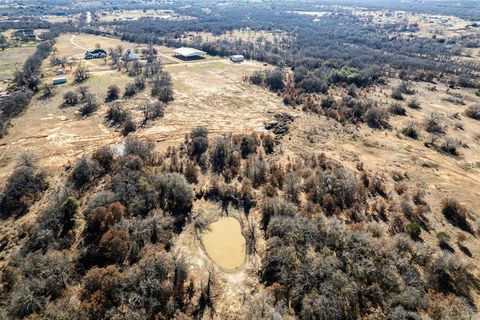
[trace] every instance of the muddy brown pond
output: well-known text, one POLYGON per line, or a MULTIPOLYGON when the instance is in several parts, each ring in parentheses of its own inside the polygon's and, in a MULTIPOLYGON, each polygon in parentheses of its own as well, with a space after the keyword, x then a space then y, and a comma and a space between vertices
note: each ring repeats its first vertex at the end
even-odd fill
POLYGON ((204 248, 209 257, 221 268, 226 271, 234 271, 243 265, 245 258, 245 245, 246 241, 241 232, 241 227, 239 221, 232 217, 227 217, 210 224, 206 231, 202 232, 201 239, 204 248))

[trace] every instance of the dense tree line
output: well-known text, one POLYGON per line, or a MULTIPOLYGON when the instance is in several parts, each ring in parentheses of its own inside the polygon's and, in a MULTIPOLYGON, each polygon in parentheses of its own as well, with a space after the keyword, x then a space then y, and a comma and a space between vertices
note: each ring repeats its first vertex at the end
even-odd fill
POLYGON ((317 19, 302 15, 289 13, 288 9, 307 10, 309 6, 280 4, 274 5, 262 4, 249 7, 232 5, 212 8, 215 13, 211 15, 198 11, 196 7, 185 9, 183 13, 195 16, 196 20, 178 21, 143 19, 132 21, 99 22, 96 26, 108 28, 111 34, 128 41, 164 44, 175 46, 191 45, 200 48, 210 54, 224 56, 241 53, 247 57, 281 66, 297 67, 302 66, 310 70, 322 68, 339 69, 344 66, 354 67, 365 73, 373 65, 381 66, 385 65, 417 75, 422 72, 451 73, 468 78, 479 70, 479 66, 465 61, 450 58, 458 53, 461 46, 472 42, 472 39, 452 38, 444 43, 431 38, 394 36, 399 30, 400 26, 394 23, 386 24, 378 24, 366 21, 350 13, 346 10, 317 19), (214 40, 206 43, 200 37, 182 38, 187 34, 193 32, 211 32, 215 34, 222 34, 231 30, 245 29, 270 31, 282 30, 289 35, 277 38, 276 42, 266 41, 259 43, 244 41, 214 40))
POLYGON ((40 43, 35 51, 25 62, 22 68, 15 73, 14 78, 14 83, 16 87, 16 91, 11 92, 8 96, 2 99, 0 111, 0 137, 4 135, 6 132, 11 119, 17 116, 24 111, 30 102, 32 95, 40 89, 41 80, 40 79, 41 75, 40 70, 43 60, 48 57, 53 48, 53 42, 49 40, 40 43))

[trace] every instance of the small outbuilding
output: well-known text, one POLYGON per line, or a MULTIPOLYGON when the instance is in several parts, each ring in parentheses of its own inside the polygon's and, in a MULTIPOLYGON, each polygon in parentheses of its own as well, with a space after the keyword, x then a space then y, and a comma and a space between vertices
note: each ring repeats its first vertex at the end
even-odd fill
POLYGON ((238 63, 243 62, 245 59, 243 55, 233 55, 229 57, 232 62, 238 63))
POLYGON ((67 82, 67 78, 65 77, 59 77, 57 78, 53 78, 52 80, 52 84, 55 85, 63 84, 67 82))
POLYGON ((122 58, 122 60, 127 62, 130 61, 138 61, 139 59, 139 55, 133 52, 129 49, 125 52, 125 53, 122 58))
POLYGON ((56 72, 56 74, 65 74, 65 70, 63 69, 58 69, 54 72, 56 72))
POLYGON ((205 56, 206 52, 194 48, 182 47, 177 49, 173 50, 173 56, 181 58, 187 60, 199 59, 205 56))

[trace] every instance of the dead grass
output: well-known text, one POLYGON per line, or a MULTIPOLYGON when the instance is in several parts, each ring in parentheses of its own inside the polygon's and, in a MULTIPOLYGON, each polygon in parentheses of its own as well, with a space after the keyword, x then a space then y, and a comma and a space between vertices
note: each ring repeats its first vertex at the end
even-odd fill
POLYGON ((26 59, 35 51, 36 46, 23 46, 21 47, 14 47, 8 48, 2 51, 0 49, 0 81, 6 80, 12 78, 15 71, 21 68, 26 59))
POLYGON ((220 35, 215 35, 211 33, 207 32, 198 32, 190 33, 186 36, 190 38, 197 37, 201 37, 203 41, 226 40, 232 42, 239 40, 242 40, 255 43, 262 43, 266 41, 273 42, 277 39, 280 39, 288 36, 287 33, 278 31, 277 32, 265 31, 259 31, 247 29, 236 29, 220 35))
MULTIPOLYGON (((480 168, 476 167, 480 150, 480 145, 476 139, 476 134, 480 129, 480 122, 464 117, 460 118, 465 130, 456 130, 454 120, 449 116, 456 113, 462 114, 465 107, 441 100, 449 88, 445 85, 437 84, 437 92, 428 91, 429 83, 414 83, 414 88, 419 91, 415 96, 421 103, 422 109, 417 110, 407 109, 407 116, 391 117, 392 131, 373 130, 365 126, 349 126, 343 127, 331 120, 327 120, 322 116, 303 114, 294 122, 292 130, 284 140, 287 150, 293 154, 316 152, 324 152, 328 158, 336 159, 354 171, 361 162, 369 172, 405 172, 408 178, 403 182, 411 191, 417 188, 426 189, 426 202, 432 207, 427 217, 433 230, 443 229, 452 234, 459 230, 445 224, 445 220, 441 217, 441 199, 448 195, 456 197, 469 208, 474 210, 480 206, 480 168), (413 121, 421 124, 433 111, 442 114, 447 127, 446 134, 450 138, 459 140, 469 148, 460 148, 461 158, 453 158, 430 148, 425 147, 424 143, 429 139, 429 135, 422 127, 418 141, 404 137, 399 133, 407 123, 413 121)), ((388 105, 393 101, 389 96, 392 87, 398 85, 398 79, 389 79, 389 85, 378 87, 368 92, 367 97, 376 100, 383 105, 388 105)), ((476 100, 474 90, 463 89, 459 90, 469 104, 476 100)), ((467 246, 474 248, 474 257, 480 255, 479 247, 475 243, 475 237, 468 236, 467 246)), ((436 238, 427 233, 421 237, 428 243, 436 246, 436 238)), ((466 261, 474 263, 474 259, 465 256, 466 261)), ((478 218, 478 213, 474 213, 472 219, 478 218)), ((394 189, 392 184, 388 189, 394 189)))
MULTIPOLYGON (((156 141, 159 149, 178 144, 191 129, 199 125, 206 125, 214 135, 231 132, 251 132, 258 127, 263 127, 264 123, 272 118, 272 114, 284 108, 279 97, 266 91, 243 82, 243 77, 257 70, 265 68, 262 64, 254 62, 235 64, 223 59, 209 57, 205 60, 170 64, 165 67, 170 73, 174 82, 175 101, 167 107, 165 117, 136 132, 136 135, 156 141)), ((64 165, 71 164, 78 155, 90 152, 103 145, 117 142, 123 139, 118 131, 105 125, 104 118, 108 107, 104 104, 91 116, 85 119, 79 116, 77 107, 61 108, 64 93, 69 90, 75 91, 78 87, 72 80, 72 73, 67 66, 67 76, 69 83, 56 87, 56 95, 52 98, 45 100, 35 97, 31 105, 25 113, 14 120, 8 134, 0 143, 0 182, 4 182, 13 166, 16 159, 22 152, 32 152, 39 160, 39 165, 49 170, 52 175, 60 174, 64 165)), ((114 84, 120 86, 122 95, 126 83, 133 80, 125 74, 112 70, 100 59, 89 61, 86 65, 91 77, 85 83, 100 101, 104 100, 109 85, 114 84)), ((84 54, 76 45, 93 45, 97 42, 107 47, 122 44, 126 48, 133 45, 115 39, 81 34, 75 36, 73 45, 71 41, 72 35, 61 35, 57 42, 57 55, 63 56, 84 54)), ((127 108, 139 114, 138 109, 142 102, 151 100, 149 87, 144 92, 121 102, 127 108)), ((45 77, 43 81, 49 82, 54 73, 47 61, 43 64, 45 77)))

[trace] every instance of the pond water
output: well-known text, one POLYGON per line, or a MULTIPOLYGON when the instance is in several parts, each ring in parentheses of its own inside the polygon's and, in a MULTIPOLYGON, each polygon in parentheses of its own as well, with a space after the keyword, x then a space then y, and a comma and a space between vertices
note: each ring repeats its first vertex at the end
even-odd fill
POLYGON ((235 218, 227 217, 228 218, 223 218, 209 225, 206 231, 202 232, 201 239, 204 248, 209 257, 221 268, 226 271, 233 271, 242 266, 245 259, 245 245, 246 241, 241 232, 241 227, 239 222, 235 218))

